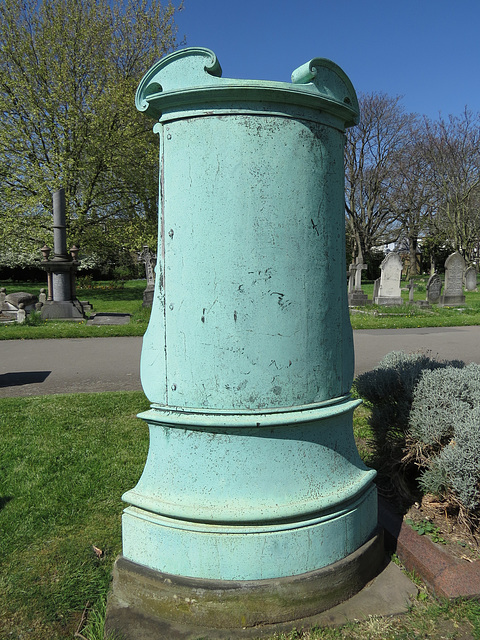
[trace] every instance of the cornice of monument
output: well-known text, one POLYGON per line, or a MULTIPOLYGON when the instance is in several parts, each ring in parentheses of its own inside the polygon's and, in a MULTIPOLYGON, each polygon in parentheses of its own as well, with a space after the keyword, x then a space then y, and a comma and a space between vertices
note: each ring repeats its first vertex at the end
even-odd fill
POLYGON ((136 108, 156 119, 161 119, 163 115, 178 108, 184 109, 188 106, 199 108, 208 104, 213 115, 220 102, 223 108, 230 103, 235 104, 235 112, 241 107, 250 108, 256 103, 271 105, 288 106, 308 108, 337 117, 348 127, 358 124, 359 108, 356 93, 348 77, 338 65, 325 58, 315 58, 296 69, 292 74, 292 83, 285 82, 223 78, 221 66, 215 54, 207 48, 193 47, 177 51, 163 58, 148 71, 141 81, 136 94, 136 108))

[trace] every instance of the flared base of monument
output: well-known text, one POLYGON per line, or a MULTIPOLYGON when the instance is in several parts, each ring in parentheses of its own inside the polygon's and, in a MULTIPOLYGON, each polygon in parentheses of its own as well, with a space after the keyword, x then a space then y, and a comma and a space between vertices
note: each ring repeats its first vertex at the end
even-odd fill
POLYGON ((312 617, 350 598, 357 593, 382 570, 385 560, 382 529, 378 531, 359 549, 342 560, 318 570, 291 577, 250 581, 222 581, 176 576, 155 571, 121 557, 117 559, 113 572, 113 584, 108 600, 105 632, 118 632, 126 640, 195 640, 203 636, 211 640, 262 637, 304 625, 314 625, 312 617))
POLYGON ((439 300, 439 306, 463 306, 467 303, 464 295, 442 295, 439 300))
POLYGON ((355 291, 352 293, 348 294, 348 304, 353 307, 360 306, 365 306, 368 302, 368 295, 361 291, 355 291))
POLYGON ((83 307, 77 299, 72 301, 48 301, 43 304, 41 310, 41 316, 43 319, 64 320, 81 320, 85 318, 83 307))

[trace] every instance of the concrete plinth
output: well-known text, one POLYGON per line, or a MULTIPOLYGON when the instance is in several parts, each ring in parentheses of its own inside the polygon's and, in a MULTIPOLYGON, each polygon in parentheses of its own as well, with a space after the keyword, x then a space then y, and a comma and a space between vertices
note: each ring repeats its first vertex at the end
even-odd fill
POLYGON ((383 534, 381 530, 356 551, 340 561, 322 569, 291 577, 253 581, 227 581, 187 578, 158 572, 120 557, 116 562, 113 574, 113 590, 108 603, 106 632, 120 632, 125 640, 195 640, 205 636, 212 640, 257 637, 300 626, 314 615, 327 610, 353 596, 378 574, 384 563, 383 534))

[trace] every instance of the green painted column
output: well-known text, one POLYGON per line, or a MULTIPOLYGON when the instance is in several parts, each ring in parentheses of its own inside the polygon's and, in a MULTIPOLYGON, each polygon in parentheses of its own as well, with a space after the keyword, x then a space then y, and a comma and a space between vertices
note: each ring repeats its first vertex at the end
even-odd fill
MULTIPOLYGON (((219 62, 209 49, 191 48, 168 55, 147 72, 137 91, 136 107, 158 121, 154 128, 160 139, 160 195, 157 275, 150 323, 143 342, 140 379, 152 408, 139 416, 150 425, 150 450, 139 484, 122 497, 129 505, 123 515, 123 560, 164 575, 204 581, 245 581, 252 585, 314 573, 344 561, 375 537, 377 522, 375 472, 365 467, 357 453, 352 430, 352 413, 358 402, 350 398, 353 370, 353 341, 349 318, 345 275, 343 131, 358 120, 358 102, 350 80, 336 64, 318 57, 294 71, 291 83, 222 78, 219 62)), ((300 615, 326 607, 318 603, 300 615)), ((282 614, 264 614, 271 623, 282 614)))

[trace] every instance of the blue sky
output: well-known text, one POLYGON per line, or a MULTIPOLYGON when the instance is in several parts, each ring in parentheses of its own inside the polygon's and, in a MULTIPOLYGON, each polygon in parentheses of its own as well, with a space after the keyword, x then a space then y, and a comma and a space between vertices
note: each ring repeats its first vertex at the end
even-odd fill
POLYGON ((314 57, 329 58, 338 64, 348 75, 358 93, 383 92, 393 96, 402 95, 405 110, 435 118, 439 115, 460 114, 467 105, 474 112, 480 112, 480 0, 406 0, 395 2, 387 0, 244 0, 184 0, 184 9, 177 18, 179 40, 185 35, 187 46, 203 46, 213 50, 221 64, 224 77, 290 81, 291 71, 314 57))

